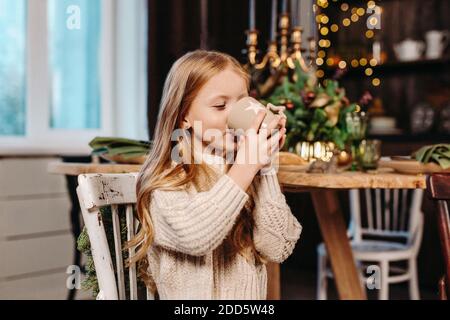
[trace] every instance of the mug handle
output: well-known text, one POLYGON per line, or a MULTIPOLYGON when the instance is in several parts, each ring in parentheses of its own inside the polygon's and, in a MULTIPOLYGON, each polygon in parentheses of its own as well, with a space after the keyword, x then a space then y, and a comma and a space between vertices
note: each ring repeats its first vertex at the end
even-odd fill
POLYGON ((443 42, 442 40, 444 49, 444 51, 447 46, 448 46, 450 38, 450 31, 446 31, 444 34, 443 38, 443 42))

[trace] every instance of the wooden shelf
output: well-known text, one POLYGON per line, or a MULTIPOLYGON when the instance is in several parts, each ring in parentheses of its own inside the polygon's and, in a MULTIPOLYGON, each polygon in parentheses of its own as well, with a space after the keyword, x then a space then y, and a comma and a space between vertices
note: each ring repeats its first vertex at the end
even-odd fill
POLYGON ((418 134, 404 133, 402 134, 369 134, 367 138, 374 139, 379 139, 383 141, 396 142, 423 142, 444 143, 448 143, 450 140, 450 134, 429 133, 423 134, 418 134))

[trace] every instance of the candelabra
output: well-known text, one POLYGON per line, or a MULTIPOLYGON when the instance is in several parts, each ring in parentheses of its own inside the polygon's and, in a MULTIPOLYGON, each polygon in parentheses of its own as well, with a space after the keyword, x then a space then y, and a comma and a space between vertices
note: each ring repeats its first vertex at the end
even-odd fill
POLYGON ((303 71, 309 71, 314 65, 316 46, 316 42, 314 37, 309 37, 308 40, 309 45, 308 49, 303 48, 302 43, 302 38, 303 28, 299 26, 294 26, 290 32, 290 18, 288 13, 282 13, 279 19, 279 45, 273 36, 268 45, 268 49, 264 56, 259 60, 257 56, 258 38, 258 30, 252 29, 247 31, 247 49, 248 67, 260 70, 269 67, 273 69, 286 68, 295 69, 295 62, 298 62, 303 71), (306 61, 304 57, 306 52, 308 53, 306 61))

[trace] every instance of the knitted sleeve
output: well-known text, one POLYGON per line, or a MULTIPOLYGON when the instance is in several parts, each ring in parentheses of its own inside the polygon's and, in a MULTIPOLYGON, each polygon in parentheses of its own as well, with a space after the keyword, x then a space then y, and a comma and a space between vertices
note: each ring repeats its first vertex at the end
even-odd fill
POLYGON ((302 227, 291 211, 280 188, 276 173, 256 176, 251 187, 255 200, 254 216, 255 224, 253 232, 253 241, 258 252, 264 257, 273 262, 281 263, 290 256, 302 231, 302 227))
POLYGON ((195 256, 203 256, 217 248, 231 230, 242 208, 249 197, 228 175, 223 175, 209 191, 190 194, 185 191, 170 191, 154 190, 150 206, 150 212, 154 228, 154 244, 172 250, 195 256))

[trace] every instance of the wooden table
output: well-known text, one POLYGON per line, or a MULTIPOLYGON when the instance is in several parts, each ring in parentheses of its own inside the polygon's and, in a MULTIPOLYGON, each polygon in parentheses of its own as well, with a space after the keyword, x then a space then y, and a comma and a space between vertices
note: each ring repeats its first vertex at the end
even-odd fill
MULTIPOLYGON (((347 235, 347 230, 340 207, 336 191, 340 189, 377 188, 400 188, 405 189, 426 188, 426 177, 422 175, 409 175, 390 172, 367 173, 357 172, 348 172, 332 174, 312 174, 299 171, 279 171, 278 177, 284 192, 311 192, 315 211, 334 274, 337 289, 341 299, 366 299, 366 292, 361 286, 357 270, 355 265, 351 248, 347 235)), ((139 172, 141 165, 105 164, 51 163, 48 169, 52 173, 70 175, 76 175, 90 173, 116 173, 139 172)), ((268 263, 268 299, 281 299, 280 280, 280 264, 268 263)))

